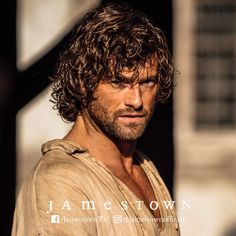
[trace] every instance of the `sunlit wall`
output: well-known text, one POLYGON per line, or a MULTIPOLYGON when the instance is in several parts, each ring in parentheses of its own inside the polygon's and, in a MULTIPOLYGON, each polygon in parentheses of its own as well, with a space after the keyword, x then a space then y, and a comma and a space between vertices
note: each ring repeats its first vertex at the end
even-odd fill
POLYGON ((225 236, 236 235, 236 113, 236 40, 235 36, 236 30, 236 2, 232 0, 174 0, 173 8, 174 16, 174 57, 178 72, 175 79, 176 85, 174 100, 175 128, 176 162, 177 166, 175 175, 176 179, 175 188, 177 202, 188 198, 191 202, 191 209, 184 209, 178 208, 179 215, 185 218, 181 225, 182 236, 225 236))

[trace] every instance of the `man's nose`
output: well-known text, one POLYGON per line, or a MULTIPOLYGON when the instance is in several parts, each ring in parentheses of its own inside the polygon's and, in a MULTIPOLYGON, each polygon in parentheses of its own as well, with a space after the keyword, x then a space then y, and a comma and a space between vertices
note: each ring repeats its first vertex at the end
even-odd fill
POLYGON ((142 107, 143 106, 142 95, 140 90, 140 86, 138 85, 134 85, 136 86, 129 87, 127 93, 125 100, 125 105, 127 106, 131 106, 135 109, 138 109, 142 107))

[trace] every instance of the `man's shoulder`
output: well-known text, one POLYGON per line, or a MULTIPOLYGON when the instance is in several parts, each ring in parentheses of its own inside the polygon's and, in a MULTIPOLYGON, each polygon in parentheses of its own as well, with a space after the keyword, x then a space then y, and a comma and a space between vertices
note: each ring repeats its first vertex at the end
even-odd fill
POLYGON ((74 178, 78 179, 83 177, 90 172, 87 166, 80 160, 80 155, 82 159, 83 157, 88 154, 85 149, 76 146, 72 143, 59 139, 54 139, 56 140, 51 140, 47 142, 42 145, 42 155, 38 162, 33 169, 28 177, 31 181, 37 182, 43 178, 46 182, 49 180, 51 181, 63 178, 75 179, 74 178), (74 155, 76 152, 76 158, 74 155))
POLYGON ((67 141, 62 139, 52 139, 54 140, 49 140, 49 141, 43 144, 41 150, 43 155, 51 154, 53 152, 57 152, 62 154, 60 155, 70 155, 74 153, 79 153, 84 154, 82 153, 87 153, 87 149, 80 146, 71 141, 67 141))

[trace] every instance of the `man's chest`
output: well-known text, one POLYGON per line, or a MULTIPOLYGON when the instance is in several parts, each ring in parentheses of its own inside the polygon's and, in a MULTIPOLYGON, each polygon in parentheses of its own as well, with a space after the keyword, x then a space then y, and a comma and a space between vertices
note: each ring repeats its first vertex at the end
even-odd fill
POLYGON ((121 175, 117 176, 138 198, 138 199, 143 202, 141 203, 146 205, 146 207, 150 210, 154 217, 158 218, 160 217, 160 213, 158 208, 157 207, 152 207, 152 202, 156 202, 155 206, 158 204, 155 194, 151 184, 146 174, 140 166, 135 166, 132 170, 132 175, 121 175))

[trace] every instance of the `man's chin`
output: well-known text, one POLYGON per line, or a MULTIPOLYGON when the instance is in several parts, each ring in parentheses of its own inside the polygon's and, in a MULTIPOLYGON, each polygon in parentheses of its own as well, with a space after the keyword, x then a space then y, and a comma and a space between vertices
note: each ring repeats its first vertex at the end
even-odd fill
POLYGON ((144 131, 140 132, 136 132, 130 131, 131 132, 116 133, 115 137, 121 141, 131 142, 135 142, 136 141, 142 136, 143 132, 144 131))
POLYGON ((144 123, 140 124, 141 123, 137 124, 132 123, 130 124, 125 124, 125 125, 119 122, 115 122, 104 125, 103 124, 103 129, 107 135, 111 138, 118 140, 116 141, 129 142, 133 142, 138 140, 143 134, 145 130, 146 126, 144 123))

